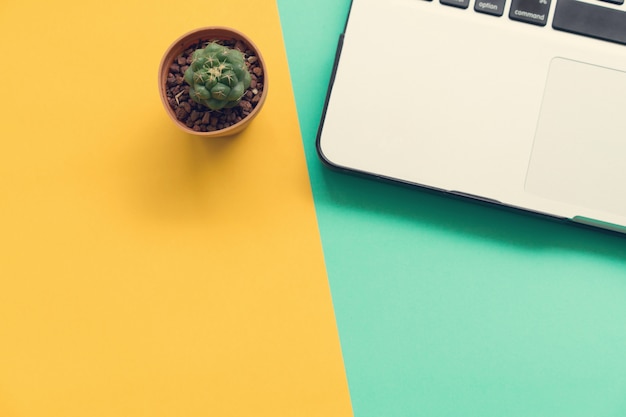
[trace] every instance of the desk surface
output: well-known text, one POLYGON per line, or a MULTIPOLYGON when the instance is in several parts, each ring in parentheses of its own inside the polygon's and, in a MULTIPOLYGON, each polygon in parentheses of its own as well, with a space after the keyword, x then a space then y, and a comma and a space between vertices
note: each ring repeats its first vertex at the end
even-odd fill
POLYGON ((0 417, 164 417, 313 416, 350 415, 350 406, 285 52, 275 0, 212 2, 190 0, 182 3, 123 0, 92 2, 23 0, 0 2, 0 79, 4 80, 0 107, 0 417), (209 25, 237 27, 254 38, 269 66, 270 91, 264 109, 245 133, 235 139, 209 141, 183 134, 169 121, 158 97, 157 76, 159 62, 168 45, 188 30, 209 25))
POLYGON ((336 47, 349 7, 349 0, 278 0, 308 165, 354 411, 356 417, 403 416, 568 416, 626 416, 626 239, 543 220, 331 172, 322 166, 315 155, 315 136, 336 47))
POLYGON ((581 416, 610 417, 626 415, 626 239, 329 172, 316 160, 314 140, 339 33, 348 10, 348 0, 277 0, 234 0, 203 13, 206 2, 190 0, 176 7, 169 3, 134 0, 91 2, 0 2, 0 79, 4 80, 0 130, 0 409, 1 417, 83 416, 316 416, 581 416), (180 134, 166 117, 156 94, 156 70, 161 55, 172 40, 188 30, 213 23, 248 29, 270 65, 271 91, 264 110, 246 133, 234 140, 207 141, 180 134))

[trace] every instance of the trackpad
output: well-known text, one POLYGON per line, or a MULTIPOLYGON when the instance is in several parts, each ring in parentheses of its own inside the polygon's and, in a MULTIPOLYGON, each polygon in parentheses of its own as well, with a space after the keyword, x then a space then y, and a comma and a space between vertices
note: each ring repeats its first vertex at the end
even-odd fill
POLYGON ((525 185, 527 191, 549 199, 624 216, 626 212, 626 199, 623 191, 626 183, 626 73, 601 67, 556 57, 551 63, 525 185))

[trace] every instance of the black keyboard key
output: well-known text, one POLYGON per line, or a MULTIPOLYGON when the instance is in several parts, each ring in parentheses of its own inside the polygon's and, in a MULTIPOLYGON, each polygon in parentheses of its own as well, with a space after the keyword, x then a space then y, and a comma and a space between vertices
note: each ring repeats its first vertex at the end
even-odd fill
POLYGON ((558 0, 552 25, 554 29, 560 30, 626 45, 626 12, 618 10, 572 0, 558 0))
POLYGON ((440 0, 440 3, 445 5, 457 7, 465 9, 468 8, 469 4, 469 0, 440 0))
POLYGON ((551 0, 512 0, 511 7, 509 15, 510 19, 524 22, 541 26, 545 26, 548 18, 551 0))
POLYGON ((619 5, 620 5, 624 4, 624 0, 601 0, 603 1, 614 4, 619 5))
POLYGON ((477 12, 484 13, 496 16, 502 16, 503 14, 506 0, 476 0, 474 10, 477 12))

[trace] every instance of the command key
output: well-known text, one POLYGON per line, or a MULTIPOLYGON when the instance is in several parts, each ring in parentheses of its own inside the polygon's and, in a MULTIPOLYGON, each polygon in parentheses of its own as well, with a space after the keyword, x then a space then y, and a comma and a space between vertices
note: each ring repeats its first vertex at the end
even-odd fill
POLYGON ((511 19, 542 26, 546 25, 549 13, 550 5, 551 0, 512 0, 509 16, 511 19))

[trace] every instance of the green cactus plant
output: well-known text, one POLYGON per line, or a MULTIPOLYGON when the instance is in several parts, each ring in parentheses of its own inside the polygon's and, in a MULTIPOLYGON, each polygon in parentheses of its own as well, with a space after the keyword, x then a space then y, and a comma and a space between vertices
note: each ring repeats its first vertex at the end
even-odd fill
POLYGON ((191 64, 184 74, 184 79, 190 86, 189 94, 192 100, 213 110, 219 110, 223 108, 230 108, 236 106, 250 85, 251 81, 251 76, 246 66, 243 54, 238 50, 223 46, 215 42, 211 42, 205 48, 194 51, 191 64))

